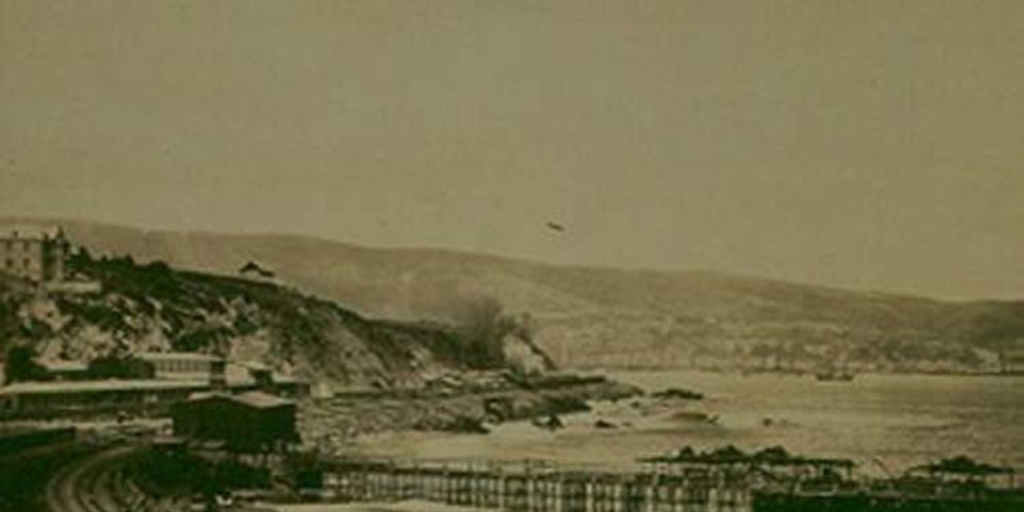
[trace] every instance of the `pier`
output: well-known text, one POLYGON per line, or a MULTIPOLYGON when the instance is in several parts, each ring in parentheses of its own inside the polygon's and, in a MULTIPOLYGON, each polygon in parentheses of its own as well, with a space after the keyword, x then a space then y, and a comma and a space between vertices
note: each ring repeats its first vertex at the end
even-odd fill
POLYGON ((324 467, 321 498, 327 501, 348 502, 423 500, 454 505, 519 512, 750 512, 752 480, 748 475, 724 470, 688 468, 671 472, 648 471, 615 473, 580 469, 558 468, 529 461, 521 463, 475 463, 471 462, 403 463, 392 460, 336 460, 324 467))

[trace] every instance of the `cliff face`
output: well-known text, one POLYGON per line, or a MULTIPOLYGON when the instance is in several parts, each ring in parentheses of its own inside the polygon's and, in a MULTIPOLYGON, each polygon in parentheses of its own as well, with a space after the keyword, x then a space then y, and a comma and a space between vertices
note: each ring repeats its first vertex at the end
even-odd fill
MULTIPOLYGON (((226 354, 235 359, 261 361, 287 373, 339 385, 382 388, 413 385, 441 372, 468 369, 536 368, 536 358, 547 361, 524 336, 529 336, 509 329, 482 334, 467 328, 436 324, 416 324, 369 319, 327 300, 311 297, 273 283, 194 272, 177 271, 162 263, 136 264, 129 258, 99 259, 80 254, 68 264, 79 276, 103 283, 102 293, 28 294, 9 285, 0 290, 0 343, 26 343, 41 355, 84 360, 100 355, 149 350, 193 351, 226 354)), ((497 312, 494 319, 504 318, 497 312)))
POLYGON ((107 255, 132 254, 141 261, 162 260, 176 267, 230 275, 249 260, 274 271, 281 281, 373 316, 463 324, 485 297, 500 304, 505 311, 528 314, 533 340, 561 366, 684 366, 693 364, 783 366, 788 364, 810 366, 829 361, 882 369, 995 369, 999 353, 1024 344, 1024 301, 941 301, 927 298, 831 288, 707 272, 662 272, 553 266, 453 251, 374 249, 301 236, 158 232, 90 223, 60 221, 72 241, 107 255))

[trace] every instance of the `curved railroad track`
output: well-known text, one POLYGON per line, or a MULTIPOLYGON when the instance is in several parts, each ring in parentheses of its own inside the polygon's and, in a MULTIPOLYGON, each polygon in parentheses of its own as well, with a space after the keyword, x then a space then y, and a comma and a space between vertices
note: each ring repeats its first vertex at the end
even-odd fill
POLYGON ((46 489, 46 503, 50 512, 131 512, 142 509, 138 493, 126 479, 123 470, 130 457, 138 448, 130 446, 120 446, 93 453, 78 459, 60 469, 49 482, 46 489))

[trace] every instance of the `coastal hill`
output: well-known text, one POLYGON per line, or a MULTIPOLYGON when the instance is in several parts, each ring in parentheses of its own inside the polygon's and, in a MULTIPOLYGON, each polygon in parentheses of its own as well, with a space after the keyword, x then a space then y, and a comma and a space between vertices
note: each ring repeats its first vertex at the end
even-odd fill
POLYGON ((369 317, 463 323, 481 301, 496 301, 505 312, 526 314, 536 343, 560 365, 622 367, 635 366, 815 367, 826 361, 879 370, 973 370, 998 368, 1000 354, 1024 341, 1024 301, 942 301, 922 297, 848 290, 709 272, 668 272, 558 266, 455 251, 427 249, 378 249, 302 236, 164 232, 94 223, 58 220, 74 243, 89 247, 94 254, 131 255, 139 262, 161 260, 174 267, 231 275, 250 260, 275 273, 277 281, 317 296, 332 299, 369 317))
POLYGON ((258 363, 309 381, 362 389, 416 386, 443 375, 473 370, 513 370, 523 375, 552 368, 551 362, 534 344, 518 321, 487 303, 477 307, 473 322, 460 325, 368 319, 329 300, 312 296, 276 283, 172 268, 162 261, 138 263, 131 256, 94 256, 87 251, 76 251, 67 261, 68 273, 81 282, 102 283, 101 289, 40 294, 16 278, 0 275, 0 354, 16 347, 44 360, 89 361, 110 356, 119 357, 142 352, 198 352, 228 356, 233 361, 258 363))

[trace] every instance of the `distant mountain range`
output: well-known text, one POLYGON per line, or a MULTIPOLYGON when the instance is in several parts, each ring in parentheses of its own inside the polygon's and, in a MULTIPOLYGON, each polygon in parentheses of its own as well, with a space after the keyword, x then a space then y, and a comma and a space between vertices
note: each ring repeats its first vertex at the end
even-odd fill
POLYGON ((637 366, 812 367, 838 363, 870 369, 952 371, 998 368, 999 354, 1024 344, 1024 301, 983 301, 955 302, 903 295, 849 290, 709 272, 671 272, 559 266, 455 251, 428 249, 379 249, 302 236, 163 232, 86 222, 59 220, 73 243, 87 247, 94 255, 130 255, 138 262, 161 260, 175 267, 232 275, 249 261, 274 272, 280 282, 335 301, 371 317, 460 322, 482 300, 497 300, 508 313, 528 314, 537 343, 562 366, 637 366))

